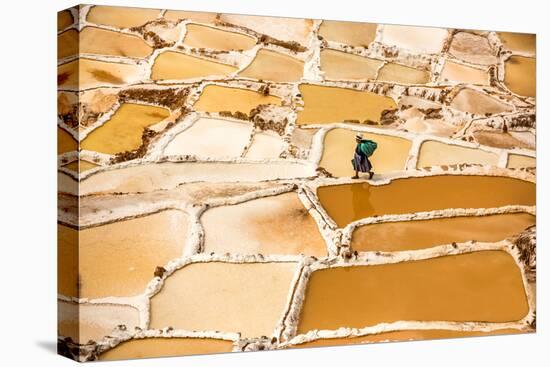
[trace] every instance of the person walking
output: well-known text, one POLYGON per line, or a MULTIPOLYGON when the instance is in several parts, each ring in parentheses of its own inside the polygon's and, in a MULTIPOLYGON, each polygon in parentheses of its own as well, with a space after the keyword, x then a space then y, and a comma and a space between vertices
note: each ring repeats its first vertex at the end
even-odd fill
POLYGON ((374 174, 372 164, 369 159, 377 148, 377 143, 371 140, 366 139, 365 140, 361 134, 356 134, 356 143, 357 143, 354 154, 354 157, 351 161, 356 174, 351 178, 355 179, 359 179, 359 172, 365 172, 369 173, 369 179, 373 179, 372 178, 374 174))

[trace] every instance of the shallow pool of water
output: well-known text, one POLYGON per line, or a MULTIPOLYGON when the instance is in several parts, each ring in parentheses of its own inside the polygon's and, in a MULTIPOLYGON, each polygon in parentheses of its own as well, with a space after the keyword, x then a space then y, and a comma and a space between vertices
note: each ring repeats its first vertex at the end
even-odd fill
POLYGON ((458 164, 478 164, 494 166, 498 166, 499 156, 495 153, 489 152, 478 149, 448 144, 436 141, 427 140, 423 142, 420 149, 417 165, 417 168, 458 164))
POLYGON ((156 19, 160 14, 160 10, 156 9, 137 8, 125 7, 97 6, 93 6, 88 13, 86 21, 98 24, 111 26, 121 28, 139 27, 149 21, 156 19))
POLYGON ((505 63, 505 74, 504 83, 508 89, 517 94, 530 97, 535 97, 536 93, 536 59, 527 57, 517 56, 511 56, 505 63))
POLYGON ((239 74, 240 76, 277 82, 291 82, 300 80, 303 75, 304 68, 304 64, 302 61, 287 55, 273 51, 264 49, 260 49, 251 63, 239 74))
POLYGON ((199 99, 194 105, 195 110, 213 112, 228 111, 235 112, 240 111, 249 114, 251 110, 261 104, 271 104, 280 105, 282 100, 278 97, 269 95, 265 95, 256 91, 239 88, 224 87, 215 85, 207 85, 204 89, 199 99))
POLYGON ((430 73, 426 71, 394 63, 387 63, 379 70, 377 78, 378 81, 382 81, 395 83, 410 84, 426 84, 430 79, 430 73))
POLYGON ((256 43, 255 38, 241 33, 233 32, 198 24, 187 24, 186 29, 187 31, 184 40, 184 44, 191 47, 202 48, 208 48, 227 51, 236 50, 247 50, 253 47, 256 43))
POLYGON ((378 60, 329 49, 322 49, 320 58, 321 70, 325 73, 325 77, 331 79, 368 80, 375 79, 379 68, 383 63, 383 61, 378 60))
POLYGON ((234 66, 214 61, 188 55, 179 52, 171 51, 167 51, 162 53, 156 58, 152 68, 151 79, 156 80, 189 79, 203 77, 217 76, 222 77, 232 74, 238 69, 234 66))
POLYGON ((320 35, 327 40, 350 45, 357 47, 368 47, 371 42, 375 39, 377 27, 377 24, 373 23, 351 22, 341 21, 323 20, 323 21, 319 29, 319 35, 320 35))

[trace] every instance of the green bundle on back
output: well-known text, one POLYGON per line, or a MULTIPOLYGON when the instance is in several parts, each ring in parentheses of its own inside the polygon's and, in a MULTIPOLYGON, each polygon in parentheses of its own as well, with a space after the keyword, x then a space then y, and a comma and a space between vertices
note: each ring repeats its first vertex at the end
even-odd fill
POLYGON ((360 151, 368 157, 370 157, 374 152, 377 148, 377 143, 371 140, 363 139, 359 145, 359 147, 360 151))

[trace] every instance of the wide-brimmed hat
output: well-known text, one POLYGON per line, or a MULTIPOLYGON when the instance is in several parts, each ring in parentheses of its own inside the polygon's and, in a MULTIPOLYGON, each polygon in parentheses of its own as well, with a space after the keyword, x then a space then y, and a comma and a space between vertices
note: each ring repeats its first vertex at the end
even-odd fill
POLYGON ((361 134, 356 134, 356 137, 355 135, 356 140, 363 140, 363 135, 361 134))

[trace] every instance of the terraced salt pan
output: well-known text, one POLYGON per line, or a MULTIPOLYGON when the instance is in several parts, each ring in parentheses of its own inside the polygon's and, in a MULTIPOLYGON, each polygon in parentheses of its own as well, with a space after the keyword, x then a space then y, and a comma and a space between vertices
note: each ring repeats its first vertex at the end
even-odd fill
POLYGON ((120 325, 125 325, 128 330, 132 330, 139 325, 139 315, 138 310, 130 306, 110 304, 80 304, 62 301, 58 301, 58 327, 59 335, 66 337, 70 337, 74 342, 84 344, 91 340, 98 341, 107 336, 112 335, 113 330, 120 325))
POLYGON ((320 202, 330 216, 340 228, 352 222, 363 218, 378 215, 411 213, 452 208, 489 208, 510 205, 535 205, 535 183, 507 177, 489 176, 471 176, 441 175, 423 177, 396 179, 387 184, 378 186, 361 183, 324 186, 318 188, 317 192, 320 202))
POLYGON ((351 327, 360 328, 386 322, 393 322, 401 320, 428 321, 449 321, 466 322, 471 321, 494 322, 504 322, 520 320, 527 314, 529 310, 520 270, 512 256, 503 251, 482 251, 465 254, 391 264, 364 266, 338 267, 315 271, 311 276, 307 287, 297 332, 302 333, 312 330, 333 330, 342 327, 351 327))
POLYGON ((534 34, 521 33, 503 32, 499 32, 497 33, 505 48, 517 53, 522 53, 527 54, 534 55, 536 51, 536 35, 534 34))
POLYGON ((129 57, 142 58, 149 56, 154 49, 146 43, 143 39, 137 36, 122 33, 89 26, 83 29, 80 33, 80 38, 78 46, 80 53, 129 57))
POLYGON ((500 148, 508 149, 519 148, 533 149, 534 147, 526 142, 522 141, 518 139, 513 135, 509 133, 498 132, 494 131, 477 131, 472 134, 475 138, 478 143, 484 145, 500 148))
POLYGON ((152 68, 151 77, 154 80, 163 80, 190 79, 202 77, 210 77, 217 76, 222 77, 230 75, 236 71, 237 67, 230 65, 184 54, 184 53, 172 51, 164 51, 156 58, 152 68))
POLYGON ((421 53, 439 53, 442 49, 445 42, 448 36, 448 32, 446 29, 429 27, 406 26, 396 25, 383 25, 383 29, 382 33, 381 42, 386 44, 391 45, 421 53))
POLYGON ((313 26, 313 21, 309 19, 288 18, 278 17, 271 17, 267 22, 265 17, 259 16, 232 14, 221 14, 220 19, 221 21, 248 28, 260 33, 265 34, 278 40, 296 42, 302 45, 307 45, 309 36, 313 26))
POLYGON ((535 97, 536 93, 536 59, 534 58, 518 56, 511 56, 505 63, 504 83, 508 89, 517 94, 529 97, 535 97))
POLYGON ((67 57, 78 55, 79 51, 79 31, 72 29, 70 29, 58 35, 57 40, 57 56, 58 60, 67 57))
POLYGON ((511 168, 536 167, 536 158, 522 155, 510 154, 508 158, 507 167, 511 168))
POLYGON ((489 77, 487 72, 482 70, 471 67, 458 63, 447 60, 444 66, 440 77, 442 81, 449 81, 459 83, 465 83, 481 85, 489 85, 489 77))
POLYGON ((378 81, 409 84, 425 84, 430 81, 430 76, 429 72, 398 64, 394 63, 387 63, 379 70, 377 78, 378 81))
POLYGON ((284 311, 286 301, 297 264, 293 263, 245 263, 239 264, 215 262, 190 264, 177 271, 166 279, 160 292, 151 298, 151 311, 150 328, 160 328, 171 326, 176 329, 193 330, 216 330, 228 332, 240 332, 243 337, 253 337, 268 336, 273 333, 284 311))
POLYGON ((379 68, 384 63, 383 61, 356 55, 340 51, 329 49, 323 49, 320 54, 320 60, 321 70, 325 73, 325 77, 331 79, 367 80, 375 79, 379 68))
POLYGON ((79 275, 78 271, 79 257, 78 246, 79 238, 78 231, 72 228, 59 224, 58 223, 57 228, 58 243, 57 248, 57 260, 58 264, 57 271, 57 290, 58 294, 68 297, 79 297, 79 275))
POLYGON ((83 172, 87 170, 99 167, 99 165, 94 163, 83 160, 78 160, 63 166, 73 171, 78 172, 83 172))
POLYGON ((304 72, 304 64, 302 61, 287 55, 277 52, 265 49, 260 49, 253 60, 239 75, 245 77, 278 82, 292 82, 300 80, 304 72))
POLYGON ((270 104, 281 105, 281 100, 279 97, 268 95, 254 91, 240 88, 225 87, 216 85, 207 85, 204 89, 198 101, 194 104, 194 108, 200 111, 215 112, 226 111, 235 112, 239 111, 248 114, 254 108, 261 104, 270 104))
POLYGON ((203 23, 214 23, 217 17, 218 13, 208 12, 197 12, 189 11, 171 10, 167 10, 163 18, 172 21, 179 21, 185 19, 203 23))
POLYGON ((89 11, 87 17, 87 21, 92 23, 116 27, 119 28, 126 28, 137 27, 142 25, 149 21, 156 19, 160 13, 160 10, 156 9, 122 7, 104 6, 93 6, 89 11))
POLYGON ((282 179, 290 179, 314 176, 315 172, 312 166, 299 163, 278 161, 268 164, 254 163, 206 162, 202 163, 194 162, 177 162, 151 163, 138 166, 133 166, 110 170, 94 174, 84 179, 79 186, 79 195, 85 195, 101 193, 107 194, 112 193, 148 192, 152 191, 171 189, 181 184, 200 181, 219 182, 239 182, 264 181, 282 179))
POLYGON ((487 38, 482 36, 466 32, 459 32, 454 35, 449 47, 449 53, 454 56, 464 61, 476 64, 487 65, 497 64, 498 59, 495 55, 495 51, 491 46, 487 38))
POLYGON ((200 118, 190 127, 177 135, 166 147, 164 151, 164 155, 193 155, 199 157, 212 158, 212 159, 232 157, 240 157, 249 141, 253 128, 252 124, 243 122, 237 122, 225 120, 208 118, 200 118))
POLYGON ((382 111, 396 108, 396 103, 392 98, 375 94, 367 91, 359 91, 350 89, 342 88, 321 86, 309 84, 302 84, 298 87, 304 99, 304 109, 298 112, 297 123, 298 125, 314 123, 323 123, 340 122, 346 120, 359 120, 361 121, 368 120, 379 122, 382 111))
POLYGON ((202 48, 207 48, 226 51, 237 50, 247 50, 253 48, 257 41, 252 37, 241 33, 232 32, 212 27, 196 24, 186 24, 186 32, 184 40, 184 44, 191 47, 202 48))
POLYGON ((90 298, 101 298, 111 296, 133 296, 143 293, 148 283, 152 278, 157 266, 164 266, 171 260, 182 256, 188 231, 188 222, 187 217, 183 212, 174 210, 167 210, 162 212, 132 219, 125 220, 86 229, 80 230, 79 235, 79 269, 81 297, 90 298))
POLYGON ((291 192, 262 198, 235 205, 217 207, 209 209, 200 217, 205 231, 204 253, 214 252, 222 254, 226 253, 245 254, 303 254, 317 256, 326 256, 327 252, 326 244, 320 234, 316 223, 302 204, 296 192, 291 192))
POLYGON ((470 89, 461 89, 453 99, 450 105, 451 107, 461 111, 482 115, 489 114, 495 114, 512 111, 512 107, 499 101, 492 97, 483 93, 470 89))
POLYGON ((226 340, 207 338, 186 338, 172 337, 170 338, 155 338, 133 339, 126 341, 99 355, 99 360, 115 360, 141 358, 167 357, 174 356, 204 354, 232 352, 233 342, 226 340))
POLYGON ((82 90, 102 86, 117 86, 132 83, 138 81, 142 76, 142 69, 137 65, 101 61, 83 58, 78 59, 58 66, 58 87, 62 89, 77 89, 82 90))
POLYGON ((270 132, 265 132, 263 133, 256 133, 253 138, 251 146, 248 149, 245 157, 251 159, 259 159, 278 158, 285 147, 281 138, 278 134, 270 132))
POLYGON ((71 134, 70 134, 65 130, 57 126, 57 155, 62 154, 67 152, 76 151, 78 150, 78 143, 71 134))
POLYGON ((458 217, 408 221, 402 222, 391 222, 371 224, 356 228, 353 233, 351 245, 353 251, 405 251, 422 249, 445 244, 466 242, 471 240, 494 243, 518 234, 527 228, 536 224, 535 216, 525 213, 513 213, 482 216, 458 217))
POLYGON ((365 23, 355 22, 339 21, 323 20, 319 29, 319 35, 329 41, 337 42, 357 47, 368 47, 372 41, 374 41, 376 34, 377 24, 373 23, 365 23))
POLYGON ((108 121, 91 132, 81 143, 82 149, 109 154, 114 154, 126 151, 131 151, 139 148, 142 143, 142 136, 144 129, 161 121, 168 117, 170 113, 168 109, 160 107, 128 103, 123 103, 117 110, 108 121))
POLYGON ((478 164, 494 166, 498 166, 499 155, 495 153, 485 151, 478 149, 448 144, 431 140, 427 140, 422 143, 420 148, 417 165, 417 168, 458 164, 478 164))
MULTIPOLYGON (((319 165, 324 168, 333 175, 339 177, 352 177, 355 173, 351 164, 356 145, 355 136, 357 132, 346 129, 336 128, 329 131, 325 136, 323 154, 319 165)), ((378 174, 404 170, 411 146, 411 142, 403 138, 386 135, 367 133, 362 133, 365 139, 369 139, 375 141, 378 145, 377 149, 369 159, 373 166, 373 171, 378 174)))
POLYGON ((57 20, 57 27, 58 31, 60 31, 68 27, 73 24, 73 17, 70 11, 66 10, 63 11, 59 12, 58 11, 57 20))
POLYGON ((352 345, 382 342, 388 342, 412 340, 427 340, 434 339, 457 338, 480 336, 500 335, 521 333, 521 330, 515 329, 500 329, 488 331, 466 331, 437 329, 430 329, 426 330, 404 330, 394 331, 355 337, 341 338, 332 338, 320 339, 290 346, 290 348, 304 348, 330 346, 345 345, 352 345))

